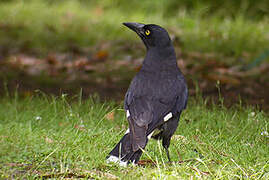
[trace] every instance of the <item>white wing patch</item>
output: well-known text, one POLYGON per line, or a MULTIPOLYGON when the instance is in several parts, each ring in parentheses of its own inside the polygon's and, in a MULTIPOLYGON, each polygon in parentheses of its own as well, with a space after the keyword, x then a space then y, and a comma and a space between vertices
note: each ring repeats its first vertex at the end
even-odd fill
POLYGON ((154 131, 147 136, 148 140, 151 139, 152 134, 153 136, 154 131))
POLYGON ((126 112, 126 117, 128 118, 130 115, 130 113, 128 109, 126 112))
POLYGON ((171 117, 172 119, 172 113, 171 112, 167 114, 164 118, 164 122, 168 121, 171 117))
POLYGON ((128 128, 125 133, 126 134, 128 134, 130 132, 129 128, 128 128))

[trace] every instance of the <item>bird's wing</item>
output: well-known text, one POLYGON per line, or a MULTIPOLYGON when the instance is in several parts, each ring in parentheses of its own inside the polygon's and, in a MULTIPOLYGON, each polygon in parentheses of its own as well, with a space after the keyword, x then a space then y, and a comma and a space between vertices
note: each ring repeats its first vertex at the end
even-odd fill
POLYGON ((137 150, 139 147, 143 148, 146 143, 147 139, 147 130, 150 129, 155 128, 158 124, 163 122, 166 117, 171 118, 175 114, 182 111, 185 108, 187 100, 187 90, 185 82, 182 78, 173 79, 169 79, 161 83, 160 87, 160 82, 152 80, 147 80, 143 79, 142 81, 135 78, 132 82, 126 94, 125 99, 125 108, 128 112, 129 116, 128 119, 130 128, 131 138, 133 141, 133 150, 137 150))
POLYGON ((188 95, 188 90, 187 85, 182 75, 178 75, 180 76, 177 76, 177 82, 174 88, 176 93, 175 94, 176 98, 176 102, 172 110, 173 114, 179 113, 184 109, 185 109, 187 105, 188 95))

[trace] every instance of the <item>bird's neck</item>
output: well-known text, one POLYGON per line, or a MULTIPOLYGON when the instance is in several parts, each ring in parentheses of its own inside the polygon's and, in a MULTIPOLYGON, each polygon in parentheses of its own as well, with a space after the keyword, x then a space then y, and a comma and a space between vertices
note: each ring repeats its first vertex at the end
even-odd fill
POLYGON ((169 46, 171 47, 159 48, 153 48, 147 49, 146 57, 145 58, 142 67, 142 69, 149 70, 151 69, 155 71, 170 70, 176 70, 178 69, 176 59, 176 55, 173 47, 169 46))

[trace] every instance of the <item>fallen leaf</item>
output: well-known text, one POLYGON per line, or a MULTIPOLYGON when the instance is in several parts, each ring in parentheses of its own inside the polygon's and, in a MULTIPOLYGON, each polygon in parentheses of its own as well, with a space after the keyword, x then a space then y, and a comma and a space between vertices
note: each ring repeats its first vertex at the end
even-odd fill
POLYGON ((114 113, 115 115, 114 111, 107 113, 105 116, 107 120, 115 121, 114 120, 114 113))
POLYGON ((75 125, 74 128, 79 130, 82 131, 86 131, 86 129, 84 125, 75 125))
POLYGON ((55 142, 51 139, 47 137, 46 136, 45 141, 48 143, 52 143, 55 142))
POLYGON ((102 50, 98 51, 95 55, 94 54, 93 61, 103 61, 107 59, 108 55, 108 51, 104 50, 102 50))
POLYGON ((156 166, 156 162, 155 162, 151 160, 140 160, 140 162, 139 160, 137 164, 141 166, 151 165, 152 166, 156 166))
POLYGON ((75 59, 74 66, 75 67, 80 69, 84 67, 88 64, 88 60, 85 58, 81 58, 76 60, 75 59))
POLYGON ((55 55, 53 54, 49 54, 46 59, 47 63, 50 65, 54 65, 58 64, 58 62, 55 55))
POLYGON ((59 122, 59 126, 61 127, 65 127, 69 125, 69 123, 67 122, 59 122))
POLYGON ((101 17, 103 15, 104 11, 103 7, 101 6, 96 6, 96 9, 95 7, 93 11, 96 17, 101 17))

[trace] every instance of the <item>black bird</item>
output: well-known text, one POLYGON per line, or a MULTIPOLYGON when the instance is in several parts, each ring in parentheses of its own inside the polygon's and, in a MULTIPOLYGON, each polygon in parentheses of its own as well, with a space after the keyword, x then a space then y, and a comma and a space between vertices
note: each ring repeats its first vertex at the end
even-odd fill
POLYGON ((133 79, 125 96, 124 107, 126 111, 129 127, 125 134, 120 141, 109 154, 107 157, 107 162, 116 162, 124 166, 130 163, 137 164, 148 141, 152 137, 155 139, 161 139, 169 161, 170 159, 168 148, 169 148, 171 138, 177 128, 181 112, 186 108, 188 96, 188 91, 186 83, 182 74, 177 65, 175 52, 171 40, 167 31, 163 28, 157 25, 152 24, 130 23, 123 23, 123 24, 137 33, 144 43, 147 49, 146 55, 141 69, 133 79), (159 133, 155 133, 157 129, 159 133))

